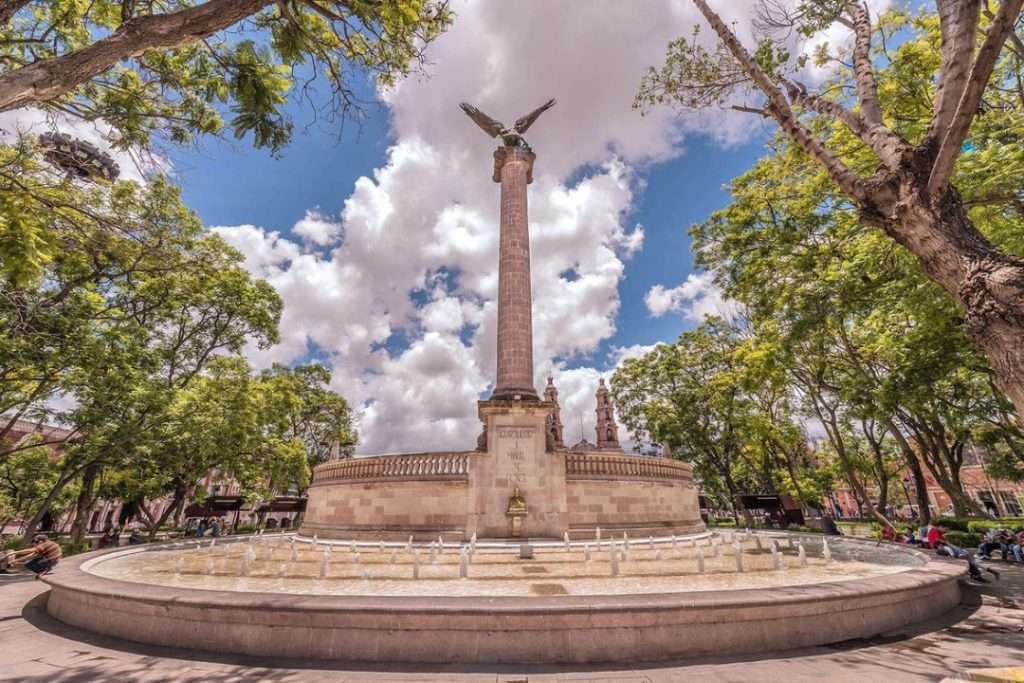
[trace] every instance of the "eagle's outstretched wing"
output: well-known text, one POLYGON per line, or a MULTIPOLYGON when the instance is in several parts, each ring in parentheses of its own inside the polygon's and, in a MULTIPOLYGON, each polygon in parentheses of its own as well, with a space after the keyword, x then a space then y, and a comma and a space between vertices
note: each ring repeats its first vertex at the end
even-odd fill
POLYGON ((460 107, 479 127, 492 137, 497 137, 504 128, 503 124, 493 119, 478 109, 467 103, 463 102, 460 107))
POLYGON ((523 134, 536 120, 543 112, 555 105, 556 99, 549 99, 545 104, 526 115, 516 120, 514 128, 518 133, 523 134))

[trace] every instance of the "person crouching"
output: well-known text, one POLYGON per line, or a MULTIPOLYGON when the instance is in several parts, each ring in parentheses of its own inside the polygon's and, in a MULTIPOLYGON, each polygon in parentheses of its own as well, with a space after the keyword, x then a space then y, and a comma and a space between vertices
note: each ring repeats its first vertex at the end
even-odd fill
POLYGON ((49 539, 43 534, 37 534, 33 540, 32 552, 28 556, 24 563, 26 568, 34 573, 36 579, 43 575, 50 573, 62 557, 62 551, 60 545, 49 539))

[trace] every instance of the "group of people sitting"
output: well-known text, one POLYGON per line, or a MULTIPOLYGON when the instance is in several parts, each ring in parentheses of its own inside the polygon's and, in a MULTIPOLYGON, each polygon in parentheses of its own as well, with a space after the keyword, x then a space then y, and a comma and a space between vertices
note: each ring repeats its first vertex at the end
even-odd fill
POLYGON ((994 529, 985 534, 975 553, 947 542, 942 527, 931 524, 917 528, 916 534, 913 527, 902 533, 891 526, 884 526, 881 533, 882 540, 913 545, 934 550, 937 554, 967 561, 971 578, 985 583, 984 573, 989 573, 998 580, 1001 572, 991 567, 979 564, 978 560, 992 561, 992 552, 1000 551, 1003 561, 1024 563, 1024 528, 1012 532, 1008 529, 994 529))
POLYGON ((1011 561, 1024 564, 1024 526, 1013 531, 1006 528, 994 529, 986 533, 978 547, 978 553, 983 559, 990 560, 993 552, 999 551, 1003 561, 1011 561))
POLYGON ((18 551, 8 550, 0 554, 0 573, 9 574, 11 569, 21 565, 35 574, 35 578, 50 573, 57 564, 62 556, 62 550, 59 544, 47 538, 46 534, 36 534, 33 539, 33 544, 27 548, 18 551))

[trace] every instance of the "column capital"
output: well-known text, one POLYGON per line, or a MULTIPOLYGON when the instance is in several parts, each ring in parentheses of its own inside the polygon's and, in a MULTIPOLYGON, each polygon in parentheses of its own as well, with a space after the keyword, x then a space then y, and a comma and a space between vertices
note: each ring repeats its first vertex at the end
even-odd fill
POLYGON ((533 167, 536 156, 534 152, 528 148, 505 146, 498 146, 494 153, 494 170, 492 180, 497 183, 501 183, 501 172, 506 162, 510 161, 514 159, 523 161, 527 163, 526 178, 527 185, 533 182, 533 167))

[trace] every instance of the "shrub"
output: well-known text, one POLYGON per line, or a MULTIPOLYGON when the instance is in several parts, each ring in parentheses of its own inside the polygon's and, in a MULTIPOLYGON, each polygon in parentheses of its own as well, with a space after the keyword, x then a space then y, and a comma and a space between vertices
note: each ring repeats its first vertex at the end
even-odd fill
POLYGON ((27 547, 28 543, 24 536, 18 535, 17 536, 13 536, 3 539, 0 547, 4 550, 19 550, 27 547))
POLYGON ((234 533, 239 534, 248 534, 255 533, 258 527, 254 524, 239 524, 237 528, 234 533))
POLYGON ((968 523, 968 531, 977 534, 982 535, 991 530, 1006 527, 1006 522, 999 520, 976 520, 968 523))
POLYGON ((708 524, 709 526, 728 527, 736 527, 736 521, 731 518, 710 518, 708 524))
POLYGON ((941 516, 935 520, 935 523, 950 530, 961 532, 969 532, 968 524, 973 520, 969 518, 964 518, 941 516))
POLYGON ((982 542, 982 534, 957 531, 949 531, 944 534, 946 539, 950 544, 963 548, 975 548, 982 542))
POLYGON ((83 541, 78 543, 74 543, 70 542, 61 542, 60 545, 64 556, 68 556, 91 551, 91 543, 87 541, 83 541))
POLYGON ((798 525, 791 525, 785 530, 793 532, 808 533, 822 534, 823 532, 821 529, 810 527, 798 525))

